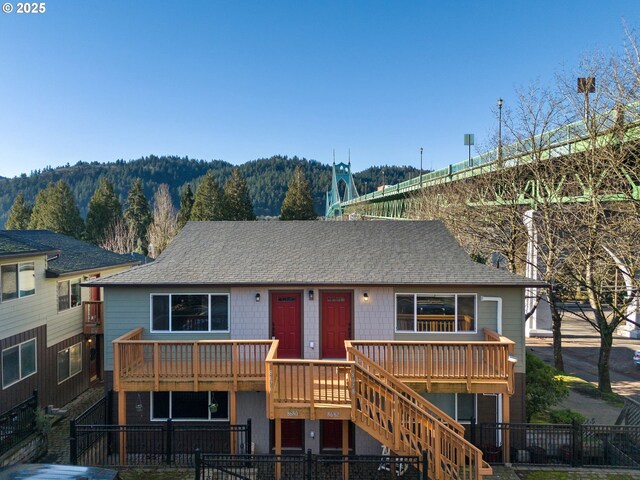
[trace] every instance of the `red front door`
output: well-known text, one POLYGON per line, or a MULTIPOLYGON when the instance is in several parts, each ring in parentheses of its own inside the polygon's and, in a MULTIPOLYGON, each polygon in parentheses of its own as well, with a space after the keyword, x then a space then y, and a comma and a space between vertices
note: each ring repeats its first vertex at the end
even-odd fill
POLYGON ((344 342, 346 340, 351 339, 352 321, 352 294, 349 292, 322 292, 321 297, 322 319, 321 324, 322 334, 321 338, 322 346, 322 358, 346 358, 346 352, 344 342))
POLYGON ((279 340, 278 353, 278 358, 301 358, 302 354, 301 299, 301 292, 282 292, 280 293, 272 293, 271 298, 272 332, 272 336, 279 340))
MULTIPOLYGON (((279 340, 278 353, 278 358, 302 358, 302 298, 300 292, 279 292, 271 294, 272 336, 279 340)), ((304 421, 284 419, 282 423, 282 449, 304 449, 304 421)))
MULTIPOLYGON (((321 420, 320 425, 321 443, 320 448, 324 451, 330 450, 331 451, 342 451, 343 424, 343 420, 321 420)), ((348 429, 348 441, 349 449, 353 452, 353 440, 354 436, 353 429, 353 423, 349 422, 348 429)))

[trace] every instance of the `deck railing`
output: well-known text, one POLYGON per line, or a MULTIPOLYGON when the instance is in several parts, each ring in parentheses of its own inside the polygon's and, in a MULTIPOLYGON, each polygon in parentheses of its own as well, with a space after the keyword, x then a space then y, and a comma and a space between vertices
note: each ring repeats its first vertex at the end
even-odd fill
POLYGON ((351 407, 350 385, 353 373, 353 362, 336 360, 277 359, 278 340, 274 340, 266 359, 267 371, 267 407, 271 418, 275 417, 276 409, 281 408, 288 409, 289 416, 303 418, 315 419, 317 408, 329 408, 351 407))
POLYGON ((82 301, 83 315, 83 333, 87 335, 104 334, 104 306, 102 301, 91 301, 82 301))
POLYGON ((504 382, 509 393, 513 393, 514 342, 489 330, 485 330, 485 341, 458 341, 454 342, 436 341, 419 342, 407 341, 349 341, 349 345, 366 357, 382 367, 400 381, 424 383, 427 391, 431 391, 432 384, 458 382, 465 383, 469 391, 477 384, 504 382))
POLYGON ((138 328, 114 340, 114 390, 129 386, 133 389, 144 385, 154 390, 161 390, 164 384, 169 390, 181 384, 197 391, 200 383, 226 385, 228 389, 238 390, 242 383, 251 382, 252 388, 264 388, 266 355, 273 340, 210 340, 188 341, 152 341, 142 340, 142 328, 138 328))

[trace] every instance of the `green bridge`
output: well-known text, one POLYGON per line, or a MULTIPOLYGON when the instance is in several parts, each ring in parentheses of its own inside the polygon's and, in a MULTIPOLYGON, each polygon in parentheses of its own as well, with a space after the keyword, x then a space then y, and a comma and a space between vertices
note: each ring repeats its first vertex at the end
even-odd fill
MULTIPOLYGON (((594 138, 590 135, 583 121, 577 121, 523 141, 503 146, 501 159, 495 149, 461 162, 416 177, 395 185, 383 186, 379 190, 363 195, 357 194, 349 164, 334 164, 332 186, 327 195, 325 219, 336 218, 350 212, 358 212, 368 217, 385 218, 406 218, 411 197, 420 190, 496 172, 501 169, 521 166, 529 162, 559 158, 587 151, 594 146, 594 138), (346 185, 341 199, 338 187, 342 181, 346 185)), ((640 103, 633 103, 598 116, 594 120, 598 126, 598 134, 595 140, 597 145, 609 145, 613 143, 639 142, 640 138, 640 103)), ((549 185, 542 187, 532 179, 526 181, 518 199, 519 203, 534 207, 539 201, 544 189, 547 195, 552 194, 556 202, 585 202, 591 197, 586 189, 578 193, 562 194, 563 179, 553 187, 554 192, 549 192, 549 185)), ((608 193, 602 200, 611 201, 640 200, 640 179, 627 172, 622 172, 630 185, 620 191, 608 193)), ((500 203, 500 198, 488 200, 493 203, 500 203)), ((578 184, 583 183, 577 178, 578 184)))

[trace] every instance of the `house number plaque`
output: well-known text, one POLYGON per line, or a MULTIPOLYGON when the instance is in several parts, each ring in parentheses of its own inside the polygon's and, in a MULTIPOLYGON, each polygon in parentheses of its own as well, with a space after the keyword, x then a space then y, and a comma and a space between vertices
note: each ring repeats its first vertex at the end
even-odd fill
POLYGON ((287 417, 295 417, 299 416, 299 411, 297 410, 291 409, 287 411, 287 417))
POLYGON ((329 411, 325 413, 328 418, 339 418, 340 416, 340 412, 338 412, 329 411))

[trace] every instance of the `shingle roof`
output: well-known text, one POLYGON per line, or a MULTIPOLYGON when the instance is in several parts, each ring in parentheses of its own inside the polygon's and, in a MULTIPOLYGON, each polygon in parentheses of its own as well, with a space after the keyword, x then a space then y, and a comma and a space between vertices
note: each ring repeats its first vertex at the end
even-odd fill
POLYGON ((166 250, 155 262, 126 271, 94 282, 101 285, 232 285, 291 284, 304 285, 487 285, 522 286, 544 285, 542 283, 472 261, 442 224, 436 221, 298 221, 273 221, 269 222, 189 222, 166 250))
POLYGON ((0 230, 0 258, 11 257, 17 257, 37 255, 57 252, 57 250, 49 246, 43 245, 36 242, 30 242, 18 239, 12 237, 5 231, 0 230))
MULTIPOLYGON (((30 248, 43 250, 34 250, 35 253, 59 252, 59 256, 49 261, 47 267, 47 276, 57 276, 70 273, 74 273, 121 265, 138 264, 137 260, 128 255, 117 254, 71 237, 46 230, 2 230, 0 234, 0 239, 5 238, 8 243, 20 244, 30 248)), ((0 253, 3 247, 0 243, 0 253)))

